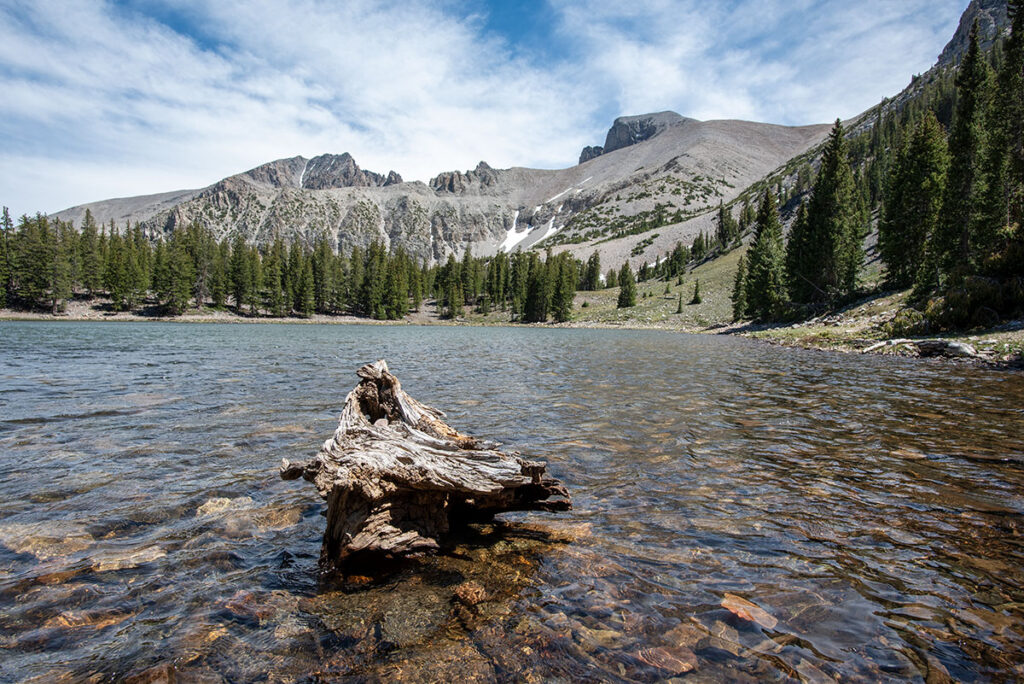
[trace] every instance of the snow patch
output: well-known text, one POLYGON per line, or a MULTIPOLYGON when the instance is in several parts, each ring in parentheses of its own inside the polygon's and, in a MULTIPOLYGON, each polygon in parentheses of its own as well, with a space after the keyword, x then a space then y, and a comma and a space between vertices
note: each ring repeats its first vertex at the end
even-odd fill
POLYGON ((563 205, 559 205, 557 209, 556 208, 556 213, 561 213, 562 210, 564 206, 564 203, 563 205))
POLYGON ((308 159, 305 163, 304 167, 300 176, 299 187, 302 188, 304 187, 304 178, 307 172, 310 161, 308 159))
POLYGON ((591 180, 592 180, 593 176, 589 177, 580 182, 578 185, 581 186, 591 180))
POLYGON ((512 227, 508 230, 505 239, 498 248, 499 252, 503 251, 509 253, 531 233, 531 227, 527 226, 521 234, 517 232, 516 227, 520 211, 516 210, 514 214, 513 223, 512 227))

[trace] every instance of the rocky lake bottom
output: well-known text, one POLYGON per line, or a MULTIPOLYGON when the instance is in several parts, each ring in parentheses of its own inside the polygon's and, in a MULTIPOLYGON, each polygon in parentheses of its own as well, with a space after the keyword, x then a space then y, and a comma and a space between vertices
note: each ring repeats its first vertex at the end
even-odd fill
POLYGON ((1015 681, 1024 676, 1024 382, 1020 374, 903 359, 786 349, 742 339, 649 331, 361 326, 2 322, 0 334, 0 681, 377 681, 832 681, 1015 681), (438 555, 325 578, 316 571, 325 506, 308 483, 280 481, 278 463, 309 458, 332 432, 359 365, 384 357, 411 396, 445 411, 452 426, 540 459, 573 492, 573 511, 509 515, 456 532, 438 555))

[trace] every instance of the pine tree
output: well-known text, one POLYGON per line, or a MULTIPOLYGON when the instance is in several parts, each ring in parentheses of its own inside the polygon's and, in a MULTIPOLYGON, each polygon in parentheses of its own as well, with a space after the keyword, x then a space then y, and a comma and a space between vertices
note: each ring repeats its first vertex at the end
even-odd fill
POLYGON ((813 260, 820 257, 820 252, 810 232, 810 226, 808 221, 807 202, 801 202, 795 219, 786 243, 785 266, 787 290, 791 300, 795 302, 806 302, 827 297, 827 293, 818 290, 811 278, 816 266, 813 260))
POLYGON ((780 315, 785 301, 784 270, 784 259, 781 224, 779 220, 773 193, 767 189, 763 194, 756 220, 757 226, 755 241, 748 253, 746 284, 746 299, 748 312, 753 316, 764 319, 774 319, 780 315))
POLYGON ((16 252, 15 263, 17 271, 16 278, 22 298, 32 306, 39 306, 45 299, 48 289, 48 275, 50 258, 49 232, 45 217, 37 215, 35 219, 30 219, 26 216, 22 216, 18 231, 18 239, 15 245, 16 252))
POLYGON ((350 263, 350 274, 347 282, 348 298, 348 308, 354 313, 358 314, 369 315, 362 307, 362 293, 365 277, 365 262, 362 250, 356 245, 352 249, 349 259, 350 263))
POLYGON ((529 258, 529 270, 528 283, 524 307, 523 320, 528 323, 543 322, 547 320, 550 303, 550 294, 547 263, 540 261, 536 254, 531 252, 529 258))
POLYGON ((983 169, 985 186, 977 239, 980 255, 994 257, 989 262, 1004 275, 1015 276, 1024 275, 1024 1, 1011 0, 1008 9, 1012 20, 1011 33, 1006 42, 996 80, 996 91, 987 115, 988 142, 983 169))
POLYGON ((177 230, 172 235, 164 253, 164 273, 159 279, 161 286, 156 293, 164 305, 171 314, 180 314, 187 310, 189 301, 193 297, 195 278, 195 270, 189 248, 190 237, 186 231, 177 230))
POLYGON ((203 307, 212 294, 217 245, 211 233, 197 223, 194 222, 187 227, 183 245, 190 259, 193 272, 193 282, 191 286, 191 293, 197 307, 203 307))
POLYGON ((4 308, 11 304, 14 298, 12 258, 10 241, 13 225, 8 208, 4 205, 0 222, 0 308, 4 308))
POLYGON ((690 303, 692 305, 702 304, 702 300, 700 292, 700 282, 698 278, 695 282, 695 286, 693 296, 690 303))
POLYGON ((313 271, 311 258, 307 257, 302 259, 302 267, 297 284, 296 295, 296 310, 301 316, 308 317, 313 314, 315 308, 313 271))
POLYGON ((326 238, 320 236, 315 243, 312 258, 312 270, 314 282, 314 310, 320 313, 327 313, 330 296, 329 288, 332 276, 331 271, 334 264, 333 252, 326 238))
POLYGON ((412 311, 416 312, 420 311, 423 299, 423 280, 422 269, 418 267, 416 263, 411 261, 410 264, 409 275, 411 307, 412 311))
POLYGON ((884 214, 879 226, 879 248, 887 269, 887 282, 890 287, 905 288, 914 284, 917 275, 924 265, 926 245, 932 240, 939 221, 945 187, 948 164, 948 154, 945 136, 934 114, 928 111, 910 135, 904 136, 904 144, 896 160, 890 177, 884 214))
MULTIPOLYGON (((47 276, 48 295, 52 314, 56 314, 63 310, 67 301, 72 295, 73 275, 72 256, 74 252, 74 232, 69 224, 57 220, 48 232, 48 244, 49 260, 47 276)), ((36 220, 45 222, 46 218, 39 215, 36 220)))
POLYGON ((290 303, 285 293, 284 282, 287 254, 283 241, 278 236, 268 252, 262 271, 262 285, 261 289, 263 305, 273 317, 284 317, 290 309, 290 303))
POLYGON ((249 258, 247 246, 243 235, 239 232, 232 243, 229 271, 230 288, 237 312, 242 315, 244 309, 249 303, 252 294, 249 289, 250 285, 249 258))
POLYGON ((681 290, 678 296, 678 298, 676 314, 683 314, 683 294, 681 290))
POLYGON ((600 289, 601 266, 599 253, 595 250, 588 259, 585 270, 583 281, 582 289, 588 291, 594 291, 600 289))
POLYGON ((102 289, 103 268, 102 257, 98 235, 98 227, 90 210, 86 209, 79 242, 79 249, 81 268, 81 283, 91 299, 102 289))
POLYGON ((157 296, 158 300, 165 301, 165 295, 169 288, 169 282, 170 278, 168 262, 167 247, 166 241, 160 240, 154 249, 153 270, 152 287, 157 296))
POLYGON ((104 285, 112 301, 113 307, 117 310, 126 310, 130 308, 131 292, 129 265, 130 256, 127 252, 124 238, 111 223, 111 232, 107 241, 107 254, 105 260, 104 285))
POLYGON ((725 207, 723 202, 720 201, 716 225, 716 241, 719 248, 724 249, 734 242, 739 236, 739 225, 732 215, 731 210, 725 207))
POLYGON ((618 282, 620 289, 617 302, 617 308, 630 308, 636 306, 637 300, 637 290, 635 278, 628 262, 625 262, 619 270, 618 278, 618 282))
POLYGON ((933 243, 936 264, 952 281, 958 281, 968 274, 976 271, 980 255, 974 238, 980 218, 981 197, 984 193, 981 170, 981 154, 985 143, 984 118, 991 91, 991 71, 979 48, 978 26, 976 21, 971 31, 969 47, 960 65, 957 80, 957 104, 949 140, 950 163, 942 209, 942 216, 933 243))
POLYGON ((618 287, 618 271, 611 267, 606 275, 605 282, 605 288, 613 288, 618 287))
POLYGON ((731 296, 733 317, 733 321, 739 321, 745 318, 747 306, 746 303, 746 286, 745 282, 746 274, 746 265, 745 258, 741 256, 738 263, 731 296))
MULTIPOLYGON (((577 273, 576 262, 568 252, 563 252, 556 257, 556 275, 552 293, 551 306, 552 317, 558 322, 565 322, 571 319, 572 308, 576 289, 577 273)), ((597 263, 597 272, 599 273, 600 263, 597 263)))
MULTIPOLYGON (((863 262, 863 227, 856 197, 854 179, 850 166, 844 130, 841 121, 837 120, 824 149, 821 165, 808 208, 807 223, 807 238, 799 267, 807 286, 800 290, 804 296, 794 300, 800 303, 817 303, 836 300, 849 295, 854 291, 859 270, 863 262)), ((749 265, 753 274, 755 265, 752 259, 749 265)))
POLYGON ((385 298, 387 259, 386 249, 382 243, 375 240, 367 250, 365 261, 365 274, 363 282, 362 308, 366 316, 379 320, 387 319, 387 312, 385 304, 385 298))
POLYGON ((450 253, 441 282, 443 289, 444 313, 449 318, 454 319, 463 316, 464 295, 462 287, 461 269, 453 254, 450 253))
POLYGON ((400 247, 398 251, 388 262, 385 282, 384 305, 387 319, 398 320, 404 317, 408 311, 408 290, 406 258, 403 250, 400 247))
POLYGON ((223 309, 226 304, 229 287, 229 277, 228 272, 230 261, 230 247, 227 240, 223 239, 217 246, 211 273, 211 296, 214 308, 223 309))

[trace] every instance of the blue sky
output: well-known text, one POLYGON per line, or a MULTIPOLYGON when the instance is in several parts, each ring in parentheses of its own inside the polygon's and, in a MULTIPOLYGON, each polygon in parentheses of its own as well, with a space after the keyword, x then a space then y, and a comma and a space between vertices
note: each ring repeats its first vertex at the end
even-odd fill
POLYGON ((699 119, 734 118, 798 125, 851 117, 903 88, 913 74, 927 70, 953 32, 968 0, 588 0, 526 0, 519 2, 452 0, 0 0, 0 201, 15 213, 49 212, 87 201, 202 186, 272 159, 350 151, 363 168, 385 173, 392 168, 409 180, 425 180, 443 170, 471 168, 482 159, 494 166, 562 167, 574 164, 583 145, 601 144, 613 117, 670 109, 699 119))

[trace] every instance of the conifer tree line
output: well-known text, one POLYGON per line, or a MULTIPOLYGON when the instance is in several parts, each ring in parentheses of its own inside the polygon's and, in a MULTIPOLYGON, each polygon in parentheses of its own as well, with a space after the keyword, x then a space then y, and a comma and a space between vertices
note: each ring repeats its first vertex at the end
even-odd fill
POLYGON ((390 253, 380 241, 339 255, 324 237, 307 246, 298 241, 287 244, 280 238, 261 248, 248 244, 242 236, 218 241, 210 231, 194 223, 159 240, 150 240, 139 227, 99 226, 87 209, 80 232, 71 223, 41 215, 23 216, 15 226, 5 207, 0 226, 0 305, 28 309, 46 308, 57 314, 74 295, 91 299, 106 295, 115 311, 132 311, 144 306, 161 315, 178 315, 191 308, 233 309, 239 315, 256 316, 354 315, 391 321, 421 309, 424 301, 432 296, 442 317, 457 318, 468 310, 483 314, 505 311, 513 322, 569 321, 576 291, 606 288, 597 252, 584 263, 567 253, 539 255, 535 252, 500 253, 490 258, 476 258, 468 248, 460 260, 451 255, 445 264, 430 266, 412 257, 401 246, 390 253))
POLYGON ((979 47, 978 28, 973 27, 968 48, 955 72, 942 74, 903 109, 878 118, 870 132, 848 139, 839 120, 829 136, 809 198, 799 203, 789 236, 784 242, 774 191, 763 192, 755 221, 753 242, 738 268, 732 293, 734 319, 793 319, 848 301, 859 292, 858 277, 865 259, 864 240, 877 216, 880 255, 886 268, 886 286, 895 289, 913 288, 912 302, 933 326, 956 327, 990 323, 1024 312, 1024 0, 1010 0, 1012 27, 1008 39, 986 56, 979 47))
POLYGON ((0 248, 3 305, 30 309, 45 306, 57 314, 76 293, 89 299, 106 294, 114 311, 129 311, 144 305, 161 309, 159 313, 176 315, 191 307, 233 308, 242 315, 301 316, 350 313, 378 319, 399 318, 420 308, 433 272, 400 248, 389 254, 379 242, 363 250, 357 247, 348 254, 336 254, 324 237, 307 247, 296 241, 287 246, 280 238, 261 250, 241 238, 217 241, 210 231, 195 224, 175 231, 165 239, 151 241, 139 227, 98 226, 88 209, 79 232, 69 223, 41 215, 23 216, 15 226, 6 207, 2 216, 0 248))

